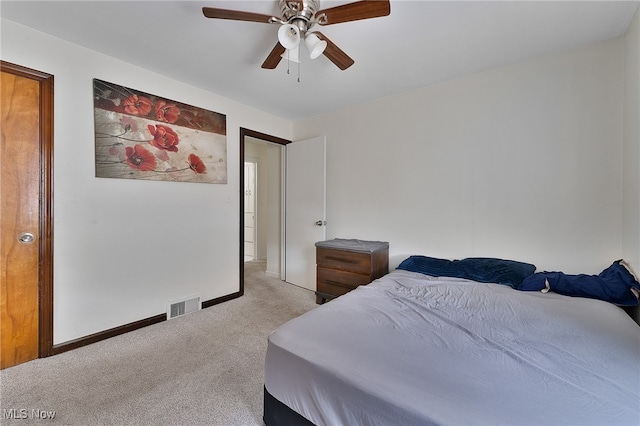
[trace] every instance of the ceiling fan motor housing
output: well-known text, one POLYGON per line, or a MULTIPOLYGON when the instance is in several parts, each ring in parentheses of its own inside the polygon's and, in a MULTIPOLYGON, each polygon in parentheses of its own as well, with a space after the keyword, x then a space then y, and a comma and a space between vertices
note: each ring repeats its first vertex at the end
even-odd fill
POLYGON ((282 13, 283 20, 298 27, 303 34, 315 24, 313 20, 314 16, 320 5, 320 0, 299 0, 295 1, 289 0, 278 0, 279 5, 282 13))

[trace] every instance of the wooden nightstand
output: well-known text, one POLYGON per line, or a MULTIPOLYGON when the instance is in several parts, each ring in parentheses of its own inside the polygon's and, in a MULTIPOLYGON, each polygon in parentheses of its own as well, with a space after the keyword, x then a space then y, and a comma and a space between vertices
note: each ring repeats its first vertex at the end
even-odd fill
POLYGON ((368 284, 372 281, 388 273, 388 242, 368 241, 349 239, 335 239, 316 243, 317 283, 316 302, 320 304, 346 293, 359 286, 368 284))

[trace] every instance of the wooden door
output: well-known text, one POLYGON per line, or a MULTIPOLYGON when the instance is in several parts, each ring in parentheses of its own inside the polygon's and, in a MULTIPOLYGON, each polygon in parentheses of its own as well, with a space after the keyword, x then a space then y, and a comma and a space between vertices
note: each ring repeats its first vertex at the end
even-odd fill
POLYGON ((0 254, 2 260, 0 266, 0 368, 7 368, 43 356, 51 355, 52 349, 52 266, 51 199, 52 106, 53 76, 2 62, 0 90, 1 143, 0 156, 0 196, 2 203, 0 214, 0 254))

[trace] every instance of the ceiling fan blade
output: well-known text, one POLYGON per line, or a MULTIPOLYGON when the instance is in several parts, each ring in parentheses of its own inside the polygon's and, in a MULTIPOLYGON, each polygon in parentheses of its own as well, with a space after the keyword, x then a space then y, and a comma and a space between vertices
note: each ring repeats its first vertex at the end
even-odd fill
POLYGON ((326 23, 321 20, 320 25, 328 25, 359 20, 387 16, 390 14, 390 2, 387 0, 363 0, 318 11, 315 16, 320 17, 323 13, 326 18, 326 23))
POLYGON ((203 7, 203 13, 205 17, 210 18, 223 19, 254 22, 270 23, 272 16, 257 13, 240 11, 223 9, 214 8, 208 7, 203 7))
POLYGON ((315 34, 322 40, 327 41, 327 46, 323 53, 327 58, 342 70, 345 70, 354 64, 354 60, 350 57, 336 45, 323 34, 316 31, 315 34))
POLYGON ((281 60, 281 56, 286 50, 278 41, 260 68, 267 69, 275 69, 281 60))

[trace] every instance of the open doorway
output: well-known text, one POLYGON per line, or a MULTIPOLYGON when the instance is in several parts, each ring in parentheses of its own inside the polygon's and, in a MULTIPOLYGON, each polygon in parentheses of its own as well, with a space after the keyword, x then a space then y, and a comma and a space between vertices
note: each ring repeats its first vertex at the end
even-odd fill
POLYGON ((244 294, 245 261, 251 257, 255 260, 266 261, 266 274, 280 279, 283 272, 281 255, 282 251, 282 233, 283 167, 283 147, 291 141, 248 129, 240 128, 240 137, 240 245, 239 261, 240 265, 240 293, 244 294), (253 163, 255 174, 255 186, 253 197, 249 197, 246 191, 252 186, 245 168, 246 163, 253 163), (248 229, 247 214, 253 215, 253 229, 248 229), (252 210, 246 203, 254 203, 252 210), (246 245, 248 236, 251 241, 246 245), (248 207, 253 212, 247 213, 248 207), (253 254, 248 251, 253 250, 253 254))

